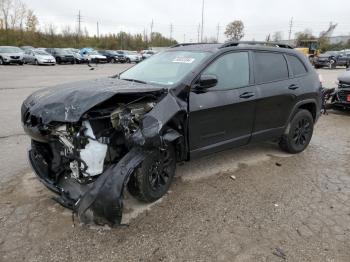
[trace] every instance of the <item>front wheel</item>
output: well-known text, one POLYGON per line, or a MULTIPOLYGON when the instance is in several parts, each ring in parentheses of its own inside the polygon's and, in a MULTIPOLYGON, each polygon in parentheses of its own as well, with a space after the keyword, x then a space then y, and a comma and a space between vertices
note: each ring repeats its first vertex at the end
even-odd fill
POLYGON ((0 65, 4 65, 5 64, 3 58, 0 57, 0 65))
POLYGON ((299 153, 305 150, 309 144, 311 140, 313 132, 313 128, 314 124, 313 118, 310 112, 306 110, 302 109, 297 112, 294 116, 290 122, 288 126, 287 133, 283 135, 279 144, 282 150, 286 151, 286 152, 294 154, 299 153))
POLYGON ((159 199, 166 194, 170 186, 172 181, 175 174, 176 165, 176 161, 175 150, 173 145, 169 144, 165 149, 155 149, 149 152, 139 168, 138 167, 130 178, 128 185, 128 189, 131 194, 139 200, 145 202, 153 202, 159 199))

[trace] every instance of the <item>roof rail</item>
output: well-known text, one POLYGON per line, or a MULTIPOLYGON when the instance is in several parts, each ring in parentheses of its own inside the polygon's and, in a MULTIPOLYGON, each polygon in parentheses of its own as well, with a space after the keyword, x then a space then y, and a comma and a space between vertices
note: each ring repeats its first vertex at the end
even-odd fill
POLYGON ((199 45, 212 44, 214 43, 181 43, 174 45, 169 48, 173 48, 185 46, 199 45))
POLYGON ((282 48, 293 49, 293 47, 287 44, 275 42, 271 42, 255 41, 229 41, 220 46, 219 48, 223 48, 235 46, 244 45, 253 45, 268 46, 282 48))

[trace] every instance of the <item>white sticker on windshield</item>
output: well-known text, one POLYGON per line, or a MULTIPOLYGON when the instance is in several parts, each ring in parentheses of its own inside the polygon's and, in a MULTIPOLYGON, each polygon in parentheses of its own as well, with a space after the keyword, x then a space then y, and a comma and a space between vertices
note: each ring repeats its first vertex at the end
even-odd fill
POLYGON ((183 63, 190 64, 194 62, 195 60, 195 58, 185 57, 177 57, 171 62, 176 63, 183 63))

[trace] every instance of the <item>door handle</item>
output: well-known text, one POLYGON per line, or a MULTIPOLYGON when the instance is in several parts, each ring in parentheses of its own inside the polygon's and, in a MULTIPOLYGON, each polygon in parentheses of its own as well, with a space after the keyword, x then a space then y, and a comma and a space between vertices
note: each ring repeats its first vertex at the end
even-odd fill
POLYGON ((251 97, 255 96, 255 93, 251 92, 245 92, 238 97, 242 98, 247 99, 251 97))
POLYGON ((288 89, 293 90, 295 90, 299 88, 300 87, 294 84, 293 84, 289 86, 288 89))

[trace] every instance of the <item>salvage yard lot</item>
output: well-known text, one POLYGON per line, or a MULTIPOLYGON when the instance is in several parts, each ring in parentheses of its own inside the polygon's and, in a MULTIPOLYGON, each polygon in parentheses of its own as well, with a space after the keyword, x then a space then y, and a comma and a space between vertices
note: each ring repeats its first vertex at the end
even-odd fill
MULTIPOLYGON (((92 70, 86 65, 67 65, 51 67, 23 66, 0 66, 0 137, 1 141, 0 162, 0 261, 219 261, 283 261, 283 255, 289 261, 350 261, 350 174, 348 167, 350 156, 350 113, 331 111, 320 119, 315 128, 315 132, 309 148, 299 155, 289 155, 281 152, 274 143, 252 145, 210 156, 178 166, 176 179, 169 194, 152 206, 141 205, 127 195, 125 222, 130 226, 111 229, 73 225, 71 213, 52 200, 52 195, 34 176, 27 163, 26 152, 29 142, 20 125, 20 105, 29 94, 45 86, 111 75, 122 71, 131 65, 119 64, 105 64, 92 70)), ((330 70, 318 70, 323 76, 326 87, 333 87, 337 76, 345 69, 330 70)))

